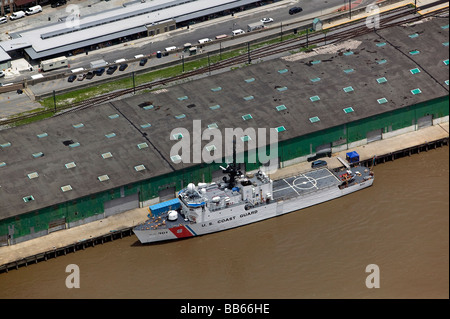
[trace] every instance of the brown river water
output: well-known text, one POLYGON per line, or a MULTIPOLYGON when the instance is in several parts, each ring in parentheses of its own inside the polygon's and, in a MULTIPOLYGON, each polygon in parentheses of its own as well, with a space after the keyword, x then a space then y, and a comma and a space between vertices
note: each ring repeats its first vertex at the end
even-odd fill
POLYGON ((128 237, 74 253, 0 274, 0 299, 9 298, 144 298, 153 299, 186 298, 272 298, 449 298, 449 148, 443 147, 375 166, 375 181, 372 187, 344 197, 293 213, 231 230, 184 240, 150 245, 141 245, 135 236, 128 237), (69 263, 78 265, 80 273, 80 288, 66 288, 66 267, 69 263), (367 288, 366 279, 371 273, 365 271, 368 264, 377 264, 379 271, 379 288, 367 288))

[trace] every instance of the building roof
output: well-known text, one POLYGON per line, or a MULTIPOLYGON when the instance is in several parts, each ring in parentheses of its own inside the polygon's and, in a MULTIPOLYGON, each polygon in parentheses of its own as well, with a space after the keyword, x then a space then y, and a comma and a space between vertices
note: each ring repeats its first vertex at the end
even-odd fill
MULTIPOLYGON (((443 21, 437 19, 407 28, 399 27, 382 30, 348 42, 352 49, 335 52, 330 47, 328 53, 316 55, 300 54, 254 64, 234 70, 104 104, 19 127, 0 131, 0 219, 108 190, 193 166, 198 163, 177 163, 171 159, 171 151, 179 132, 189 132, 191 155, 198 154, 191 143, 200 139, 193 136, 193 120, 201 120, 201 131, 218 130, 225 136, 225 128, 266 128, 267 132, 279 127, 278 141, 287 140, 354 121, 448 95, 448 29, 442 29, 443 21), (33 196, 34 200, 25 203, 26 196, 33 196), (74 141, 70 147, 63 144, 67 141, 74 141)), ((199 148, 200 153, 210 141, 204 140, 199 148)))
MULTIPOLYGON (((140 32, 146 31, 146 25, 154 24, 171 19, 180 22, 252 3, 259 0, 154 0, 146 2, 134 2, 121 7, 86 16, 74 17, 70 15, 60 22, 15 33, 13 37, 19 37, 29 46, 26 50, 32 59, 36 59, 61 53, 95 43, 99 43, 140 32)), ((15 49, 12 47, 4 51, 15 49)))

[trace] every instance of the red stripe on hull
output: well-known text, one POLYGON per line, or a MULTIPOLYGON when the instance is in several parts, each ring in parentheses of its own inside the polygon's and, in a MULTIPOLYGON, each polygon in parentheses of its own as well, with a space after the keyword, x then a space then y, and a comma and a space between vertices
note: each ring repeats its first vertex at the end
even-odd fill
POLYGON ((194 235, 184 226, 180 226, 176 227, 173 227, 169 229, 177 238, 182 238, 191 237, 194 235))

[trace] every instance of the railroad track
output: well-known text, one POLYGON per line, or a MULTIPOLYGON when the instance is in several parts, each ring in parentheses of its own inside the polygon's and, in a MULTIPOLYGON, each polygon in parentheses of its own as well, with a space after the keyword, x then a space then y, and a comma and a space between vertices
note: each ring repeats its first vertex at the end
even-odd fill
MULTIPOLYGON (((55 116, 91 107, 96 104, 109 101, 119 97, 133 92, 160 86, 183 79, 242 64, 248 62, 249 56, 252 60, 283 53, 291 50, 295 50, 305 46, 307 41, 308 46, 323 43, 331 44, 343 41, 359 36, 373 32, 374 29, 368 28, 365 23, 361 25, 361 21, 357 20, 349 23, 338 26, 328 31, 326 35, 324 33, 305 35, 255 49, 235 57, 220 61, 216 63, 169 78, 146 83, 135 87, 109 93, 96 97, 90 98, 86 100, 56 108, 56 110, 45 110, 13 118, 0 121, 0 125, 4 125, 16 122, 40 115, 59 112, 55 116)), ((416 21, 448 11, 448 7, 422 15, 412 17, 407 19, 401 19, 413 14, 418 10, 422 10, 435 5, 435 3, 419 8, 408 8, 402 7, 386 12, 380 14, 379 25, 378 30, 416 21)))

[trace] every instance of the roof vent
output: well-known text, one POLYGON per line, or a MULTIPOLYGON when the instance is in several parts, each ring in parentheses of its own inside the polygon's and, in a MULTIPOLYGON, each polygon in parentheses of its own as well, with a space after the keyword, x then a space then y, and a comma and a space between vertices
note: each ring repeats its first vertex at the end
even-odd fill
POLYGON ((62 186, 61 189, 63 192, 71 191, 72 189, 71 185, 64 185, 66 186, 62 186))

